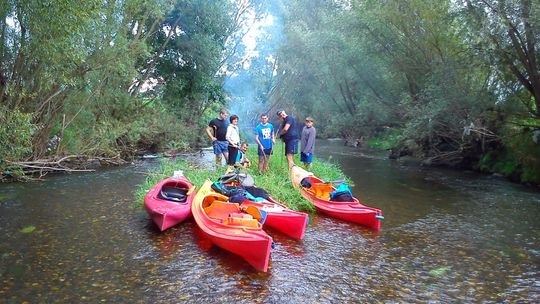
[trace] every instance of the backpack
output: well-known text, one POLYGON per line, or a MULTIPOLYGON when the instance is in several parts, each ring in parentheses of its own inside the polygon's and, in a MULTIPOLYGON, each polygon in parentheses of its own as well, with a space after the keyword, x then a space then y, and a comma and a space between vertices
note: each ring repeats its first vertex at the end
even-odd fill
POLYGON ((245 190, 241 187, 231 186, 226 186, 221 183, 217 182, 213 182, 211 186, 212 189, 217 192, 224 195, 229 197, 233 196, 237 194, 243 194, 245 190))
POLYGON ((312 184, 309 179, 310 178, 306 177, 301 180, 300 185, 305 188, 311 188, 312 184))
POLYGON ((344 184, 342 184, 338 186, 338 188, 330 193, 330 200, 333 201, 345 202, 348 201, 353 201, 353 196, 351 191, 348 185, 344 184))

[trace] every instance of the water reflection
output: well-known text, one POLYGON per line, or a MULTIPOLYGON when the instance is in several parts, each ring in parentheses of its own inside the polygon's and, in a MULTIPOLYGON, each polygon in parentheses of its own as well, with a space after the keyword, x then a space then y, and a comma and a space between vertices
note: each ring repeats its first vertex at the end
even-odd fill
POLYGON ((255 272, 244 260, 213 246, 202 237, 192 219, 163 233, 159 233, 143 210, 133 207, 133 191, 143 180, 145 171, 155 166, 157 162, 145 162, 118 169, 103 170, 97 173, 56 176, 44 182, 0 185, 0 269, 1 277, 0 298, 6 303, 86 302, 214 303, 219 302, 249 303, 422 302, 540 302, 540 222, 540 196, 538 192, 497 178, 472 173, 422 167, 411 161, 387 161, 384 155, 366 156, 354 149, 344 147, 338 142, 322 141, 316 146, 319 157, 340 163, 356 185, 353 190, 365 203, 383 209, 386 218, 379 234, 361 227, 324 216, 312 216, 304 241, 293 241, 275 231, 269 231, 276 243, 268 273, 255 272), (21 232, 28 226, 36 227, 31 233, 21 232))

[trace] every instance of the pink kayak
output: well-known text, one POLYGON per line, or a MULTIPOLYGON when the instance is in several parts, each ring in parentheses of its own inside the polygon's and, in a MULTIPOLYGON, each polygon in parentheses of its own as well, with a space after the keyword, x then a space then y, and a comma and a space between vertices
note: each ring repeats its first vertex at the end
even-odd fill
POLYGON ((182 222, 191 216, 191 207, 193 199, 195 195, 194 186, 183 176, 176 178, 172 176, 161 181, 148 191, 144 199, 144 206, 148 214, 161 231, 165 230, 182 222))
POLYGON ((290 171, 291 179, 294 187, 298 188, 303 197, 312 202, 318 211, 339 219, 355 223, 366 226, 376 231, 381 230, 382 211, 378 209, 363 205, 360 203, 359 199, 353 197, 351 201, 347 201, 343 202, 330 200, 330 193, 337 189, 331 183, 325 182, 311 173, 298 166, 293 166, 290 171), (301 183, 304 178, 308 180, 311 187, 307 188, 302 186, 301 183))
POLYGON ((206 237, 214 244, 223 249, 240 256, 257 270, 265 272, 268 270, 269 260, 273 241, 271 237, 262 229, 262 225, 250 215, 242 212, 242 210, 238 204, 228 202, 228 197, 215 192, 211 189, 212 182, 208 179, 197 193, 193 201, 192 208, 192 213, 196 223, 206 237))

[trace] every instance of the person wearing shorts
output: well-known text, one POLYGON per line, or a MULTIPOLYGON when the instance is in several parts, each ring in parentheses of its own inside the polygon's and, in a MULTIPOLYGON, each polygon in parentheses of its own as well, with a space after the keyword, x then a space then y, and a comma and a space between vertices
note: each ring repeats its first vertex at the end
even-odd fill
POLYGON ((313 125, 314 121, 310 116, 305 119, 305 125, 302 131, 300 141, 301 145, 301 149, 300 160, 304 165, 308 170, 311 166, 313 161, 314 147, 315 146, 316 130, 313 125))
POLYGON ((261 123, 258 124, 255 129, 255 140, 258 145, 258 168, 259 174, 269 171, 269 158, 272 153, 273 145, 275 142, 275 135, 274 128, 272 124, 268 122, 268 114, 261 114, 261 123))
POLYGON ((216 166, 222 166, 222 155, 227 163, 228 159, 228 142, 226 139, 226 134, 228 126, 227 118, 228 114, 226 110, 222 109, 219 113, 218 117, 210 121, 208 126, 206 130, 207 135, 211 138, 214 153, 216 156, 216 166))
POLYGON ((298 154, 298 145, 299 137, 296 122, 292 116, 287 115, 284 110, 281 110, 276 113, 280 120, 282 121, 281 126, 280 138, 284 141, 285 145, 285 156, 286 156, 289 168, 291 168, 295 165, 294 160, 294 154, 298 154))

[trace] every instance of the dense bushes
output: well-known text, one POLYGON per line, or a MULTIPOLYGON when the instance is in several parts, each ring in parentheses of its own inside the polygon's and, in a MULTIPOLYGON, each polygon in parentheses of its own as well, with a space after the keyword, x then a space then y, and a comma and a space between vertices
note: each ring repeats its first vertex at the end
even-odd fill
POLYGON ((17 109, 14 111, 7 111, 7 109, 2 106, 0 106, 0 133, 0 169, 2 169, 2 162, 6 160, 20 160, 25 159, 31 155, 32 149, 32 135, 35 127, 31 121, 31 114, 23 113, 17 109))

